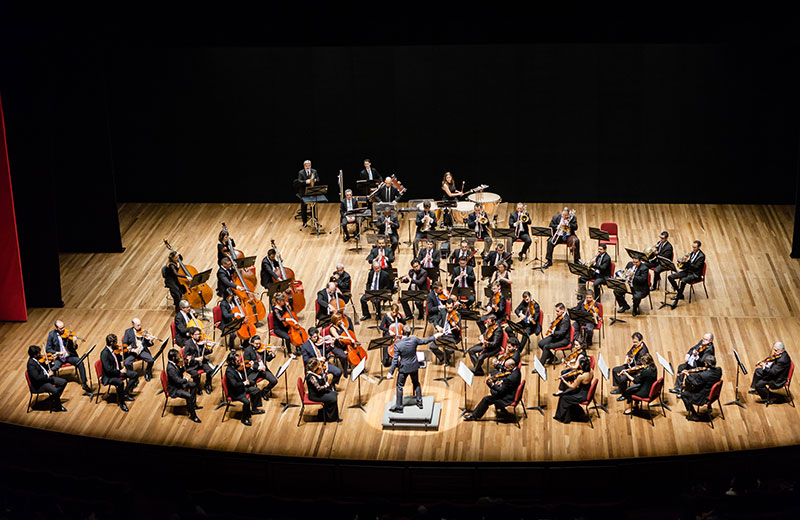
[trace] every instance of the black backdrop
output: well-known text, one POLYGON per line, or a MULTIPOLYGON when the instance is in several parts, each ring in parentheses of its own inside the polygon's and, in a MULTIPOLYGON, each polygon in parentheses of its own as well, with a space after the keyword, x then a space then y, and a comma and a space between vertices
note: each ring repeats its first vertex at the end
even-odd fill
POLYGON ((760 45, 720 44, 580 44, 359 46, 191 48, 129 47, 108 51, 106 58, 111 134, 118 198, 122 201, 294 201, 291 179, 309 157, 335 195, 336 172, 343 168, 348 186, 353 184, 364 157, 370 157, 378 171, 396 173, 409 189, 408 197, 436 196, 443 171, 450 170, 468 186, 485 182, 506 200, 549 201, 721 202, 793 203, 797 154, 798 86, 794 52, 786 45, 765 43, 760 45))

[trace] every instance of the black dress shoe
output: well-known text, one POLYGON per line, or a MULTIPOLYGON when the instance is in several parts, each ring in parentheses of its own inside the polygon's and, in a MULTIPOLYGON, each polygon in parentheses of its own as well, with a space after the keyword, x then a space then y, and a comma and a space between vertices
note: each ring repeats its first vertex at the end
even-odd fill
POLYGON ((628 312, 630 310, 630 306, 624 306, 619 309, 619 312, 622 313, 628 312))
POLYGON ((468 413, 464 415, 463 418, 465 421, 477 421, 477 418, 472 415, 471 413, 468 413))
POLYGON ((403 413, 403 408, 399 408, 393 407, 389 409, 390 412, 395 413, 403 413))
POLYGON ((339 418, 337 418, 336 422, 339 423, 343 422, 343 419, 339 418))
POLYGON ((59 406, 53 408, 53 411, 58 412, 66 412, 67 410, 63 405, 59 405, 59 406))
POLYGON ((419 409, 423 409, 423 407, 424 407, 422 402, 417 402, 416 405, 419 409))
POLYGON ((750 390, 749 389, 748 394, 757 395, 758 395, 758 392, 754 390, 750 390))
POLYGON ((251 412, 253 416, 254 415, 258 415, 265 414, 265 411, 261 409, 256 409, 251 412))
POLYGON ((202 421, 196 416, 194 416, 190 418, 193 422, 197 423, 201 423, 202 421))
POLYGON ((86 384, 83 384, 82 387, 81 387, 85 394, 86 393, 92 393, 92 389, 86 384))
POLYGON ((669 392, 675 394, 679 394, 681 393, 680 390, 679 390, 675 388, 671 388, 670 387, 669 392))
POLYGON ((548 261, 546 261, 545 264, 543 264, 542 268, 544 269, 548 269, 552 264, 552 262, 548 261))
POLYGON ((690 414, 686 416, 688 421, 696 422, 700 422, 700 420, 701 420, 699 416, 695 414, 690 414))
POLYGON ((673 302, 673 303, 668 305, 671 309, 675 309, 677 306, 677 302, 673 302))
POLYGON ((203 409, 203 406, 199 405, 195 405, 194 408, 196 410, 203 409))
POLYGON ((147 373, 146 373, 144 377, 146 382, 149 382, 152 378, 151 374, 147 373))
POLYGON ((624 396, 620 395, 617 399, 617 401, 624 401, 626 398, 624 396))
POLYGON ((133 396, 127 395, 126 395, 124 399, 127 402, 131 402, 135 401, 135 398, 133 396))
POLYGON ((519 253, 518 257, 521 262, 523 259, 523 253, 519 253))
POLYGON ((129 410, 129 408, 124 403, 120 405, 120 409, 124 412, 128 412, 129 410))
POLYGON ((639 311, 636 309, 635 308, 632 312, 632 317, 635 317, 639 315, 639 311))
POLYGON ((242 419, 241 421, 243 425, 248 426, 252 426, 252 424, 250 420, 248 419, 242 419))
POLYGON ((212 388, 210 387, 205 387, 204 390, 206 394, 210 395, 212 392, 212 388))
POLYGON ((617 395, 621 393, 618 389, 615 389, 610 391, 610 394, 617 395))
POLYGON ((371 319, 371 315, 370 314, 366 314, 361 316, 361 321, 366 321, 371 319))

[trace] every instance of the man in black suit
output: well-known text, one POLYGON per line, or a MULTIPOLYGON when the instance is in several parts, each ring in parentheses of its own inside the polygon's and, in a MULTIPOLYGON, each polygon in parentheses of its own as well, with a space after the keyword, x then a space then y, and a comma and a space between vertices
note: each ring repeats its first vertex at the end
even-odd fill
MULTIPOLYGON (((408 272, 408 276, 402 278, 401 281, 409 284, 408 290, 417 291, 428 291, 428 271, 421 267, 420 261, 416 259, 411 262, 412 267, 408 272)), ((418 319, 422 319, 424 314, 424 304, 421 302, 416 302, 415 305, 418 312, 418 319)), ((409 305, 407 301, 402 302, 406 316, 411 317, 412 313, 409 305)))
POLYGON ((201 421, 196 414, 196 410, 203 408, 196 403, 197 387, 195 383, 189 378, 180 362, 180 356, 178 350, 174 349, 170 349, 168 356, 168 361, 166 369, 167 373, 167 394, 172 398, 181 398, 185 400, 186 404, 191 420, 196 423, 200 423, 201 421))
POLYGON ((266 257, 263 258, 261 263, 260 278, 262 287, 268 290, 272 283, 275 283, 275 280, 280 279, 279 270, 279 265, 276 256, 277 254, 275 249, 269 249, 266 257))
POLYGON ((489 218, 484 209, 482 204, 478 203, 474 203, 474 211, 469 214, 468 217, 467 227, 475 231, 476 239, 484 241, 484 250, 483 254, 485 255, 491 250, 492 238, 489 233, 489 218), (481 221, 485 219, 485 223, 481 221))
POLYGON ((366 258, 366 261, 371 264, 375 261, 378 261, 381 269, 390 269, 395 258, 394 251, 393 249, 386 246, 386 241, 383 236, 379 236, 376 246, 373 246, 370 252, 366 258))
POLYGON ((684 371, 700 366, 704 366, 704 358, 715 355, 713 340, 713 334, 707 332, 698 343, 689 349, 685 357, 685 362, 679 365, 675 379, 675 386, 669 390, 671 393, 680 394, 685 376, 684 371))
POLYGON ((77 367, 82 388, 84 392, 89 393, 92 391, 87 384, 86 374, 84 365, 77 353, 78 340, 75 336, 64 337, 66 329, 64 323, 60 320, 54 322, 54 329, 49 332, 46 342, 45 349, 46 353, 54 355, 54 360, 51 365, 52 371, 57 374, 62 365, 66 363, 77 367))
POLYGON ((521 380, 521 374, 514 359, 509 359, 504 362, 504 367, 499 367, 500 371, 485 381, 490 390, 490 394, 486 396, 482 399, 471 413, 467 413, 463 416, 464 420, 473 421, 480 419, 486 412, 490 405, 494 405, 497 411, 503 410, 514 402, 516 396, 516 392, 521 380))
MULTIPOLYGON (((345 190, 345 198, 340 201, 340 224, 342 228, 344 236, 344 243, 350 240, 348 216, 347 213, 352 211, 358 209, 358 204, 356 200, 353 196, 353 192, 349 189, 345 190)), ((352 222, 355 226, 355 233, 359 234, 359 223, 357 218, 352 217, 352 222)))
POLYGON ((554 236, 558 235, 558 239, 549 239, 547 243, 546 262, 543 267, 546 268, 551 267, 554 248, 558 243, 566 243, 568 248, 574 250, 574 262, 580 261, 580 241, 576 235, 578 224, 577 215, 570 216, 570 208, 564 207, 561 213, 553 216, 549 225, 552 230, 554 236), (563 228, 567 228, 568 232, 564 233, 563 228))
POLYGON ((399 221, 397 216, 392 213, 392 208, 386 207, 384 213, 379 216, 377 222, 378 231, 390 239, 391 247, 393 253, 396 251, 399 243, 399 235, 398 231, 399 227, 399 221))
POLYGON ((117 400, 120 407, 123 412, 127 412, 128 408, 126 402, 134 401, 134 398, 130 394, 134 388, 138 385, 138 373, 132 370, 128 370, 114 351, 117 346, 118 337, 112 333, 106 336, 106 346, 101 352, 100 356, 102 368, 101 382, 105 385, 112 385, 116 387, 117 400))
POLYGON ((247 376, 250 385, 255 387, 257 382, 262 379, 268 382, 266 386, 261 390, 262 399, 267 400, 272 389, 278 384, 278 380, 268 367, 267 363, 275 358, 274 350, 266 350, 263 352, 258 352, 262 347, 262 338, 258 335, 254 335, 249 340, 242 353, 244 359, 247 364, 247 376))
MULTIPOLYGON (((639 313, 639 305, 642 299, 648 296, 650 290, 648 281, 649 275, 649 269, 637 258, 635 258, 626 265, 626 273, 633 269, 632 279, 628 277, 632 292, 633 306, 632 316, 637 316, 639 313)), ((616 301, 620 308, 620 312, 627 312, 631 307, 627 304, 625 296, 627 293, 615 290, 616 301)))
POLYGON ((699 407, 707 404, 709 394, 713 385, 722 380, 722 369, 716 366, 716 360, 714 355, 704 357, 697 365, 706 369, 697 372, 685 375, 685 388, 680 395, 688 413, 687 420, 692 421, 699 421, 700 419, 695 409, 695 406, 699 407))
POLYGON ((517 203, 516 210, 509 215, 509 227, 515 229, 515 237, 523 241, 523 246, 519 254, 519 259, 522 260, 531 245, 532 241, 529 232, 529 226, 530 216, 525 210, 525 206, 521 203, 517 203), (523 222, 522 219, 523 215, 527 215, 528 222, 523 222))
POLYGON ((196 317, 187 300, 181 300, 179 303, 179 310, 174 318, 175 328, 175 343, 181 347, 185 346, 186 341, 190 338, 189 328, 193 325, 196 317))
MULTIPOLYGON (((494 315, 497 322, 502 323, 506 318, 506 299, 502 294, 500 282, 494 282, 491 286, 492 295, 485 308, 488 314, 494 315)), ((482 334, 485 330, 485 326, 480 320, 478 326, 482 334)))
MULTIPOLYGON (((462 342, 462 325, 460 315, 455 308, 455 300, 451 298, 445 302, 445 312, 436 314, 438 319, 433 323, 437 332, 441 332, 443 337, 451 341, 457 345, 462 342)), ((453 351, 446 349, 440 349, 435 341, 429 349, 437 358, 440 363, 445 363, 449 365, 451 359, 454 355, 453 351)))
POLYGON ((186 363, 186 370, 191 376, 199 390, 201 378, 199 372, 201 369, 205 374, 205 390, 208 395, 212 392, 212 379, 211 374, 214 368, 209 362, 206 357, 206 352, 207 348, 204 340, 201 340, 202 332, 198 327, 189 327, 190 338, 185 343, 183 352, 186 363))
POLYGON ((599 299, 600 293, 600 286, 605 284, 607 278, 612 277, 611 268, 611 259, 607 252, 607 246, 604 244, 599 244, 597 254, 594 258, 588 265, 592 274, 591 279, 584 276, 579 277, 579 293, 583 295, 583 290, 586 286, 586 282, 593 279, 593 293, 595 300, 599 299))
MULTIPOLYGON (((372 263, 372 269, 369 273, 365 289, 367 291, 386 290, 390 289, 390 278, 388 273, 382 269, 380 264, 377 260, 372 263)), ((368 320, 371 316, 369 311, 367 295, 363 294, 361 298, 362 320, 368 320)))
POLYGON ((226 289, 232 289, 244 290, 244 288, 236 283, 234 279, 238 280, 238 277, 235 278, 235 271, 231 259, 228 257, 223 257, 221 261, 220 267, 217 272, 217 294, 220 298, 224 298, 226 289))
POLYGON ((444 287, 439 281, 433 283, 430 291, 427 296, 426 305, 427 316, 428 322, 435 324, 440 318, 440 314, 444 312, 445 306, 444 300, 440 297, 444 292, 444 287))
POLYGON ((474 268, 476 264, 474 254, 474 250, 469 247, 469 243, 465 240, 462 240, 460 244, 460 248, 453 251, 453 252, 450 256, 449 263, 457 264, 459 259, 463 257, 463 258, 468 259, 467 265, 474 268))
POLYGON ((584 311, 592 314, 594 318, 594 322, 573 322, 572 325, 576 332, 576 338, 580 338, 580 342, 588 347, 592 345, 593 333, 600 319, 599 312, 599 308, 594 300, 594 296, 592 292, 587 292, 584 297, 572 310, 584 311))
POLYGON ((570 342, 570 322, 564 303, 557 303, 555 306, 555 312, 556 316, 549 329, 550 334, 545 334, 544 338, 538 342, 538 346, 542 349, 542 354, 541 363, 544 365, 557 358, 552 352, 553 349, 561 348, 567 346, 570 342))
POLYGON ((150 337, 142 332, 142 325, 139 318, 133 318, 131 327, 125 330, 122 341, 123 345, 130 347, 130 350, 124 360, 125 367, 132 371, 135 360, 142 360, 146 363, 145 374, 145 380, 150 381, 152 377, 152 371, 154 360, 149 349, 153 346, 153 342, 150 337))
MULTIPOLYGON (((514 312, 521 321, 517 322, 525 328, 526 333, 521 335, 520 344, 520 350, 524 350, 529 342, 529 336, 537 336, 541 331, 541 326, 539 322, 541 314, 541 310, 539 304, 532 297, 530 291, 524 291, 522 295, 522 300, 515 309, 514 312), (533 308, 531 313, 531 306, 533 308)), ((510 327, 505 330, 510 334, 513 332, 510 327)))
POLYGON ((340 297, 347 303, 349 303, 351 296, 351 275, 345 271, 344 263, 336 263, 336 269, 332 274, 332 280, 336 283, 340 293, 340 297))
POLYGON ((339 367, 329 361, 338 356, 346 363, 346 354, 340 349, 332 344, 326 344, 320 339, 319 330, 315 327, 310 327, 308 330, 309 339, 301 346, 301 354, 306 367, 311 359, 317 359, 322 363, 325 370, 332 375, 332 379, 331 383, 335 387, 341 379, 343 372, 339 367))
POLYGON ((41 348, 37 345, 33 345, 28 348, 27 374, 33 392, 47 392, 50 396, 52 410, 58 412, 67 412, 66 408, 61 404, 61 396, 67 383, 65 379, 54 376, 52 370, 38 360, 41 355, 41 348))
POLYGON ((363 160, 364 168, 360 173, 360 180, 380 180, 380 175, 376 169, 372 168, 371 164, 371 160, 367 158, 363 160))
POLYGON ((692 244, 692 250, 687 259, 681 271, 669 275, 668 280, 672 287, 677 291, 677 295, 672 297, 673 303, 669 306, 673 309, 677 307, 678 300, 684 299, 684 290, 687 284, 700 281, 702 277, 705 261, 705 256, 701 249, 701 241, 695 240, 692 244))
POLYGON ((396 369, 399 372, 396 387, 396 404, 389 410, 394 413, 403 413, 403 391, 406 380, 409 376, 412 381, 417 407, 423 409, 421 386, 419 380, 418 373, 420 366, 417 356, 417 346, 424 345, 430 343, 441 336, 441 333, 437 333, 427 339, 421 339, 415 336, 407 336, 402 338, 396 342, 392 359, 387 378, 391 380, 396 369))
POLYGON ((326 288, 320 290, 317 294, 316 302, 319 310, 316 315, 316 321, 318 322, 336 312, 340 312, 344 313, 345 308, 337 308, 337 299, 341 298, 340 291, 336 283, 331 281, 327 284, 326 288))
POLYGON ((400 195, 398 189, 392 186, 393 180, 390 176, 386 176, 384 181, 379 187, 375 197, 376 202, 393 202, 397 200, 400 195))
MULTIPOLYGON (((632 345, 626 354, 626 358, 623 364, 612 369, 612 379, 617 388, 609 392, 612 394, 623 394, 629 385, 629 380, 623 371, 641 365, 645 354, 649 354, 648 348, 643 340, 643 335, 639 332, 634 332, 631 337, 632 339, 632 345)), ((620 395, 618 401, 626 400, 624 395, 620 395)))
POLYGON ((416 214, 416 225, 415 244, 421 240, 427 239, 427 231, 435 229, 437 224, 436 215, 431 209, 431 203, 428 199, 423 202, 423 209, 416 214), (423 230, 427 225, 427 230, 423 231, 423 230))
POLYGON ((482 317, 485 327, 484 331, 479 338, 480 343, 473 346, 468 349, 468 353, 473 365, 473 373, 477 376, 484 376, 483 361, 488 358, 495 356, 500 352, 502 345, 503 332, 501 327, 497 326, 495 315, 490 314, 482 317))
POLYGON ((645 264, 651 269, 653 269, 653 282, 650 290, 657 290, 660 282, 661 273, 667 271, 659 263, 657 257, 662 257, 672 261, 674 254, 672 244, 668 241, 669 233, 666 231, 662 231, 660 238, 653 248, 655 255, 657 255, 645 264))
POLYGON ((791 364, 791 360, 782 342, 776 342, 773 347, 771 356, 765 360, 758 363, 754 372, 751 387, 753 390, 749 393, 758 394, 764 403, 771 403, 770 397, 770 393, 767 386, 772 389, 778 389, 783 387, 787 380, 791 364))
POLYGON ((483 265, 496 266, 504 262, 510 267, 513 262, 512 253, 505 251, 505 246, 503 242, 498 242, 494 251, 489 252, 487 255, 484 255, 484 261, 483 265))
MULTIPOLYGON (((474 288, 476 280, 476 277, 473 268, 467 264, 466 257, 459 257, 459 264, 453 271, 451 278, 453 289, 460 288, 474 288)), ((475 299, 474 291, 462 302, 468 307, 474 303, 475 299)))
POLYGON ((303 226, 307 225, 308 218, 307 205, 302 199, 305 194, 307 187, 313 183, 318 184, 319 182, 319 177, 316 170, 311 167, 311 160, 305 160, 303 167, 298 173, 295 184, 298 189, 298 195, 301 199, 301 205, 300 210, 303 226))
POLYGON ((439 280, 439 268, 441 261, 441 253, 435 246, 433 239, 425 239, 425 247, 420 249, 415 259, 419 261, 422 267, 427 273, 429 278, 433 281, 439 280))
POLYGON ((238 370, 239 361, 236 352, 229 352, 227 359, 227 364, 225 372, 225 376, 227 385, 228 397, 233 401, 238 401, 242 403, 242 424, 249 426, 251 425, 250 416, 266 413, 258 408, 262 405, 261 394, 258 388, 250 383, 243 371, 238 370))

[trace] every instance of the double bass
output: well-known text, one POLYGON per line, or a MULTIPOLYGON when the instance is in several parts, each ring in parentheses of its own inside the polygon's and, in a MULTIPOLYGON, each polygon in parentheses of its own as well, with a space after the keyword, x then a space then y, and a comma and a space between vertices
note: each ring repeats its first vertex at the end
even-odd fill
POLYGON ((279 267, 273 278, 273 282, 278 282, 286 280, 290 280, 290 288, 292 295, 292 308, 295 313, 301 312, 304 308, 306 303, 304 293, 304 289, 302 281, 297 280, 293 270, 284 266, 281 256, 275 243, 274 239, 270 239, 271 246, 275 251, 279 267))
POLYGON ((169 251, 177 254, 178 264, 182 272, 187 278, 178 278, 179 283, 186 289, 184 297, 189 303, 192 308, 202 308, 213 299, 213 292, 211 288, 206 282, 192 287, 190 278, 194 278, 198 274, 198 270, 194 266, 190 265, 184 264, 182 257, 169 243, 165 238, 164 243, 169 251))
MULTIPOLYGON (((235 248, 233 241, 227 228, 224 222, 222 224, 223 227, 220 239, 223 245, 222 248, 222 254, 228 256, 236 264, 236 259, 242 259, 246 256, 243 251, 235 248), (222 242, 222 235, 227 236, 227 240, 222 242)), ((257 277, 254 265, 240 270, 244 279, 250 281, 255 288, 257 284, 257 277)))
MULTIPOLYGON (((228 234, 228 250, 226 254, 232 259, 235 272, 240 284, 246 290, 233 289, 237 306, 237 311, 245 317, 245 322, 254 324, 263 320, 266 316, 266 309, 264 304, 260 299, 256 298, 255 291, 255 282, 244 276, 242 272, 239 268, 234 257, 235 250, 228 234)), ((246 339, 255 334, 255 326, 251 327, 244 325, 245 331, 237 331, 237 335, 242 339, 246 339), (241 334, 251 334, 243 338, 241 334)), ((223 222, 223 229, 227 231, 227 228, 223 222)))

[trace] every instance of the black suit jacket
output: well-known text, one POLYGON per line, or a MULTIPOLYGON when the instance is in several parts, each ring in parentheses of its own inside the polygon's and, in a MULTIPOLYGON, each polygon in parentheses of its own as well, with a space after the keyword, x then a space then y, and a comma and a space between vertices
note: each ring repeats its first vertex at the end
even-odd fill
POLYGON ((409 270, 408 274, 409 282, 409 290, 420 290, 427 291, 428 289, 427 284, 428 274, 426 269, 421 267, 419 271, 415 271, 413 268, 409 270), (415 288, 411 289, 413 285, 415 288))
POLYGON ((39 391, 44 384, 51 383, 53 382, 53 378, 47 372, 47 367, 42 365, 34 358, 28 358, 26 369, 31 383, 32 390, 35 392, 39 391))
POLYGON ((508 406, 514 402, 516 391, 520 384, 521 380, 521 374, 519 368, 515 368, 511 373, 503 378, 501 383, 493 385, 490 391, 495 400, 496 403, 503 407, 508 406))
POLYGON ((778 359, 774 361, 770 367, 763 369, 764 379, 768 381, 774 387, 782 386, 786 382, 790 368, 791 362, 789 355, 785 350, 778 359))
POLYGON ((569 316, 565 314, 564 318, 560 321, 558 325, 551 335, 553 341, 569 340, 570 334, 570 323, 569 316))
MULTIPOLYGON (((379 271, 378 286, 378 290, 389 289, 389 275, 385 270, 379 271)), ((368 276, 367 282, 365 286, 365 290, 372 290, 374 276, 376 271, 370 269, 368 276)))
POLYGON ((631 286, 635 298, 645 298, 649 293, 649 268, 641 262, 638 268, 635 272, 631 286))
MULTIPOLYGON (((539 304, 534 300, 531 301, 534 303, 534 312, 530 319, 534 334, 538 335, 541 330, 541 327, 538 322, 540 317, 541 311, 539 304)), ((515 314, 520 318, 524 317, 528 313, 529 304, 522 300, 514 310, 515 314)))
MULTIPOLYGON (((515 226, 520 217, 519 213, 516 210, 509 215, 509 227, 515 230, 515 226)), ((520 234, 529 234, 529 224, 524 222, 519 225, 520 230, 520 234)))
POLYGON ((349 293, 351 290, 351 276, 344 270, 339 276, 339 277, 336 281, 338 288, 344 293, 349 293))
POLYGON ((176 328, 176 334, 175 341, 179 346, 183 347, 189 337, 188 327, 189 328, 186 318, 185 320, 182 313, 179 310, 176 314, 174 321, 176 328))
MULTIPOLYGON (((498 262, 498 250, 493 250, 488 253, 485 257, 485 265, 495 266, 498 262)), ((499 262, 505 262, 510 267, 513 263, 513 259, 511 253, 504 251, 502 256, 499 262)))
MULTIPOLYGON (((454 251, 450 256, 450 263, 458 264, 458 259, 463 256, 468 256, 472 254, 471 251, 468 251, 464 254, 462 254, 462 250, 459 248, 454 251)), ((475 267, 475 257, 476 256, 472 255, 467 263, 468 266, 475 267)))
MULTIPOLYGON (((57 331, 53 328, 48 334, 45 351, 52 354, 60 352, 59 335, 57 331)), ((76 346, 72 339, 62 339, 66 351, 71 355, 77 355, 76 346)))
MULTIPOLYGON (((308 185, 304 182, 310 177, 306 175, 305 169, 301 169, 298 173, 296 182, 298 189, 298 193, 301 197, 305 194, 306 188, 308 185)), ((316 179, 315 182, 319 185, 319 177, 315 169, 311 168, 310 171, 311 175, 316 179)))
MULTIPOLYGON (((136 337, 134 327, 129 327, 131 328, 126 329, 123 335, 122 344, 134 347, 136 347, 136 337)), ((153 346, 153 342, 146 338, 142 336, 141 341, 143 346, 148 349, 153 346)))
POLYGON ((474 211, 468 214, 468 228, 475 231, 476 223, 479 227, 479 232, 475 233, 477 238, 482 239, 489 235, 488 229, 489 225, 487 224, 477 224, 477 216, 474 211))
POLYGON ((393 186, 389 186, 387 194, 387 188, 385 185, 381 185, 378 190, 375 196, 376 201, 381 202, 393 202, 399 198, 399 193, 398 189, 393 186))
POLYGON ((226 365, 225 375, 227 382, 227 388, 229 397, 235 399, 247 393, 246 387, 249 383, 245 377, 243 372, 239 371, 236 366, 226 365))
POLYGON ((183 368, 178 366, 170 360, 167 364, 167 392, 170 397, 174 397, 175 393, 180 390, 185 389, 190 382, 183 377, 185 372, 183 368))
POLYGON ((691 260, 691 254, 689 259, 684 266, 683 270, 688 271, 697 275, 698 276, 702 276, 703 267, 705 263, 705 256, 702 250, 698 250, 698 252, 693 262, 689 260, 691 260))
MULTIPOLYGON (((426 213, 425 211, 418 211, 416 217, 416 231, 421 234, 423 225, 422 220, 426 213)), ((427 215, 433 219, 430 225, 430 229, 432 230, 436 228, 437 222, 435 214, 432 210, 427 212, 427 215)))
MULTIPOLYGON (((367 170, 366 169, 362 169, 359 176, 361 180, 370 180, 367 170)), ((372 180, 381 180, 380 174, 378 172, 375 168, 371 168, 372 178, 372 180)))
MULTIPOLYGON (((344 216, 348 210, 347 209, 347 200, 343 198, 340 202, 340 216, 344 216)), ((354 196, 351 200, 352 204, 352 209, 355 210, 359 208, 359 206, 357 201, 355 197, 354 196)))
MULTIPOLYGON (((390 227, 390 231, 389 235, 398 235, 399 221, 397 215, 389 215, 388 218, 390 227)), ((377 220, 377 229, 380 234, 386 234, 385 231, 387 217, 385 214, 381 214, 377 220)))
MULTIPOLYGON (((473 287, 476 280, 476 277, 474 273, 474 269, 468 265, 466 267, 467 276, 466 274, 466 287, 473 287)), ((451 284, 455 284, 456 287, 461 287, 461 280, 456 284, 455 280, 457 276, 461 275, 461 269, 460 265, 455 268, 451 277, 451 284)))
MULTIPOLYGON (((642 342, 642 347, 633 359, 633 362, 628 364, 628 366, 636 366, 642 364, 641 359, 644 355, 649 353, 648 348, 644 342, 642 342)), ((635 347, 631 347, 626 354, 626 359, 631 357, 631 354, 634 348, 635 347)))
POLYGON ((444 305, 434 290, 428 292, 426 305, 428 314, 433 321, 439 312, 440 307, 444 309, 444 305))
POLYGON ((224 298, 225 290, 227 288, 235 289, 237 285, 233 280, 231 273, 227 270, 221 267, 217 270, 217 295, 224 298))
POLYGON ((236 318, 233 312, 231 303, 225 300, 220 303, 221 317, 220 326, 220 330, 224 328, 227 324, 232 322, 236 318))
POLYGON ((609 253, 603 253, 596 261, 593 267, 595 270, 595 277, 607 278, 611 276, 611 261, 609 253))
MULTIPOLYGON (((441 260, 441 252, 435 246, 431 251, 432 268, 438 270, 441 260)), ((429 251, 427 247, 420 249, 417 255, 416 259, 422 264, 423 269, 427 269, 424 264, 424 261, 429 251)))
POLYGON ((685 383, 687 388, 693 389, 682 392, 682 398, 697 406, 702 406, 707 402, 710 391, 713 385, 722 379, 722 369, 719 367, 712 367, 707 370, 687 375, 685 383))
POLYGON ((631 395, 635 395, 644 398, 648 397, 653 383, 657 380, 657 370, 654 366, 653 367, 645 368, 636 372, 632 386, 630 387, 631 395))
MULTIPOLYGON (((554 234, 558 232, 558 227, 561 221, 561 213, 560 213, 553 216, 550 223, 549 227, 552 229, 554 234)), ((578 228, 578 222, 576 214, 569 222, 570 234, 575 234, 578 228)))
POLYGON ((487 342, 484 348, 484 352, 493 355, 501 350, 502 346, 503 332, 502 327, 498 325, 491 336, 487 338, 485 337, 487 342))
MULTIPOLYGON (((386 258, 387 262, 387 268, 391 268, 391 264, 394 262, 395 256, 393 251, 390 246, 385 246, 383 253, 386 258)), ((368 263, 372 263, 378 256, 378 247, 374 245, 366 259, 368 263)))
POLYGON ((121 374, 121 369, 124 365, 108 347, 104 347, 100 355, 102 367, 102 375, 101 379, 103 384, 108 384, 111 378, 119 378, 121 374))
POLYGON ((267 290, 271 284, 274 283, 274 279, 278 278, 275 269, 279 268, 277 267, 277 258, 274 265, 267 255, 262 259, 260 273, 261 285, 267 290))
POLYGON ((491 300, 490 298, 488 308, 489 306, 488 312, 495 315, 498 323, 503 322, 506 318, 506 312, 507 300, 501 293, 499 301, 496 310, 493 303, 493 295, 491 300))
MULTIPOLYGON (((329 301, 328 298, 328 293, 327 289, 323 289, 318 291, 316 301, 319 306, 319 311, 316 316, 318 320, 322 317, 329 315, 328 308, 329 301)), ((338 299, 338 295, 334 293, 330 300, 338 299)))
POLYGON ((673 246, 669 241, 667 241, 661 246, 661 250, 656 255, 672 260, 674 255, 673 246))

